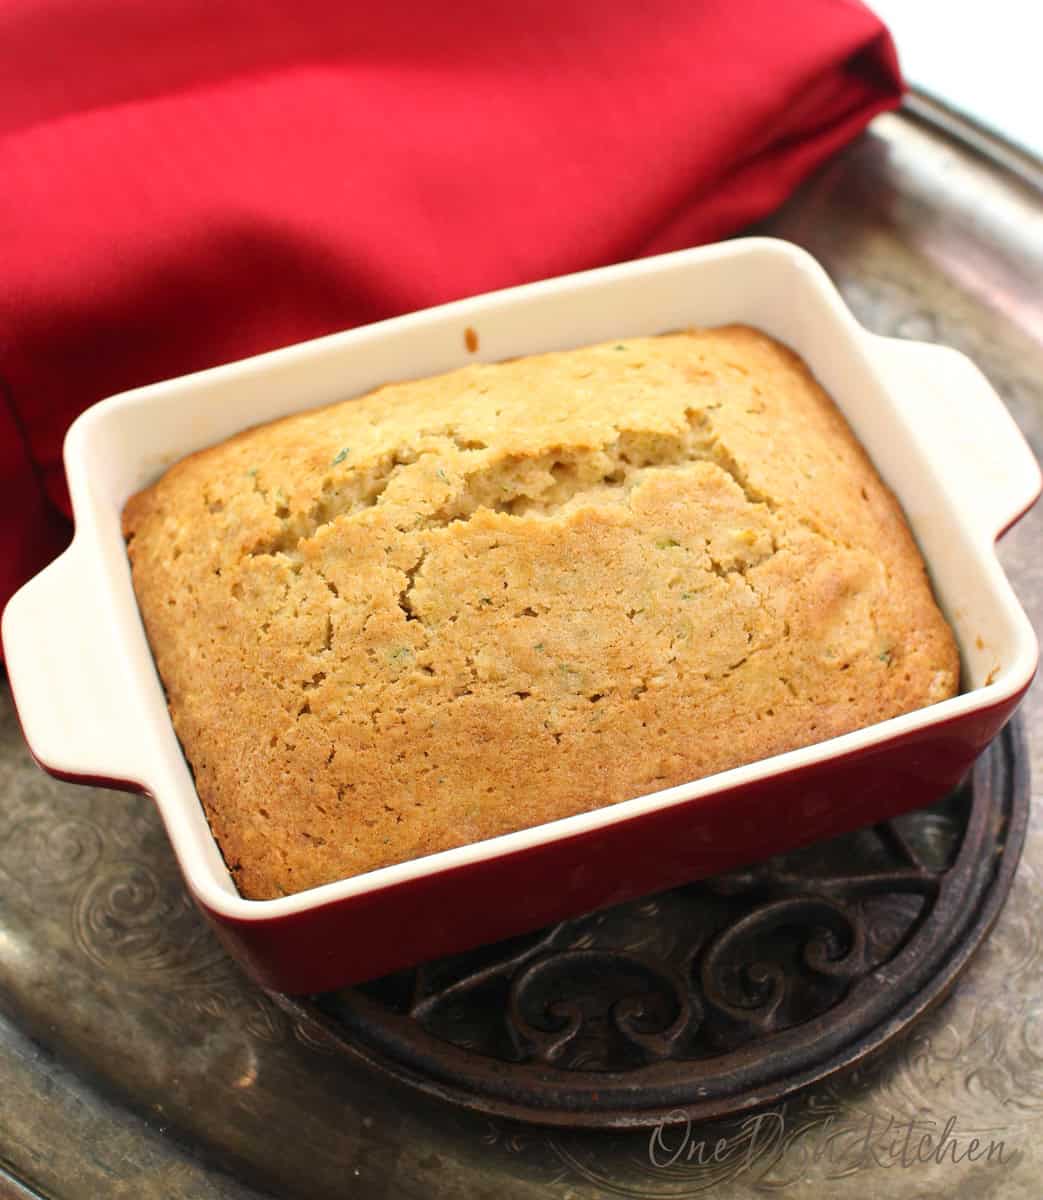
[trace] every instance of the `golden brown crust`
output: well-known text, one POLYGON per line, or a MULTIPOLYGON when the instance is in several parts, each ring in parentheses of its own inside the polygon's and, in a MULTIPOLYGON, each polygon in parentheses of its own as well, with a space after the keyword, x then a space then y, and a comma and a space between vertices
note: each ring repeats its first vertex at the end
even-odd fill
POLYGON ((436 378, 387 386, 369 395, 257 428, 186 459, 128 503, 123 516, 136 591, 173 717, 213 830, 244 896, 272 897, 643 794, 861 727, 951 696, 958 685, 958 655, 901 512, 836 409, 794 354, 751 329, 731 327, 614 343, 456 371, 436 378))

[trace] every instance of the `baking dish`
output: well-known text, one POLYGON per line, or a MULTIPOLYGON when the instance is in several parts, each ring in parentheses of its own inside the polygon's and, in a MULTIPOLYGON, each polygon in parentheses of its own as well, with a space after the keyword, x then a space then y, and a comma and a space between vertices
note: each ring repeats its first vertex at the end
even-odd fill
POLYGON ((116 396, 83 413, 68 433, 64 452, 77 529, 71 547, 12 598, 3 616, 3 640, 14 697, 27 742, 40 764, 57 777, 144 792, 155 799, 191 894, 230 950, 267 987, 297 993, 326 990, 725 869, 928 804, 955 785, 1014 710, 1030 682, 1039 657, 1035 635, 998 563, 994 541, 1040 494, 1040 470, 1000 399, 969 360, 946 348, 876 337, 859 327, 817 262, 796 246, 769 239, 744 239, 520 287, 372 325, 116 396), (252 425, 365 391, 386 381, 446 371, 476 356, 491 360, 622 337, 732 322, 752 324, 797 350, 835 399, 905 509, 961 648, 965 691, 951 700, 847 735, 640 798, 274 900, 252 901, 239 897, 210 831, 170 720, 136 605, 119 524, 125 500, 181 457, 252 425))

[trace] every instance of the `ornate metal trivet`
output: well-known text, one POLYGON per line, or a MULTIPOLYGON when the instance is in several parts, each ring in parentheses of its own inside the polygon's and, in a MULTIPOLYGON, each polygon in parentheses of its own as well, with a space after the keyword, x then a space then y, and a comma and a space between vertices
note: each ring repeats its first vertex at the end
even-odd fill
POLYGON ((705 1120, 768 1104, 863 1059, 891 1041, 943 996, 991 928, 1009 889, 1022 845, 1028 812, 1028 770, 1019 726, 1013 725, 984 754, 966 785, 933 807, 768 862, 420 967, 363 986, 283 1004, 317 1021, 352 1055, 429 1093, 486 1113, 546 1124, 618 1128, 656 1125, 665 1119, 705 1120))

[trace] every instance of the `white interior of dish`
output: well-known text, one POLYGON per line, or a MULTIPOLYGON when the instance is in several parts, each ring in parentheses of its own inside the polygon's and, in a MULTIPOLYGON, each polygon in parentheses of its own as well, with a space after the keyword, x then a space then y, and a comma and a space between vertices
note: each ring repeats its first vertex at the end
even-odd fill
MULTIPOLYGON (((75 509, 82 584, 105 595, 102 616, 118 655, 103 686, 117 693, 127 716, 118 756, 154 794, 190 885, 208 905, 235 917, 270 918, 455 865, 529 846, 834 756, 1001 700, 1023 687, 1035 666, 1035 638, 991 550, 995 534, 1031 499, 1030 467, 1009 457, 1011 430, 1004 427, 992 438, 946 417, 953 396, 974 386, 967 360, 935 348, 909 347, 895 352, 860 329, 813 258, 784 242, 749 239, 628 264, 489 295, 341 334, 115 397, 80 417, 66 441, 66 462, 75 509), (389 381, 441 372, 478 358, 487 361, 617 338, 737 322, 754 325, 795 349, 834 397, 886 481, 899 496, 931 570, 936 592, 962 646, 965 694, 946 702, 837 739, 597 811, 409 862, 279 900, 247 902, 238 896, 206 821, 169 718, 136 606, 120 528, 120 513, 127 498, 178 459, 254 424, 356 395, 389 381), (478 334, 479 351, 469 355, 463 337, 468 326, 478 334)), ((997 399, 994 421, 1009 420, 997 399)))

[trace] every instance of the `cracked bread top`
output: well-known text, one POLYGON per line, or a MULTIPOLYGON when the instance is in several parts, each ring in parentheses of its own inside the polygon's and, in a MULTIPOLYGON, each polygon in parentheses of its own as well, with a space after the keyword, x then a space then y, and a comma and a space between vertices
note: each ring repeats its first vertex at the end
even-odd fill
POLYGON ((214 834, 243 896, 269 898, 647 793, 849 731, 952 696, 958 686, 958 653, 903 515, 834 405, 794 354, 751 328, 729 327, 617 342, 459 370, 405 383, 260 427, 185 459, 125 506, 124 524, 136 593, 174 722, 214 834))

